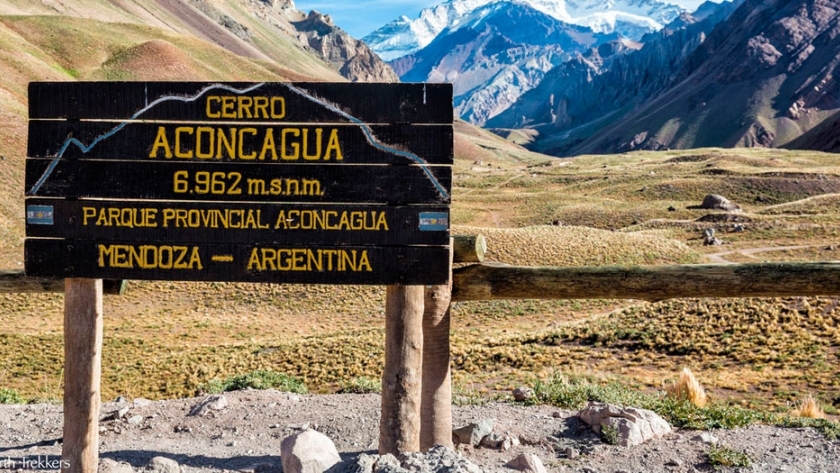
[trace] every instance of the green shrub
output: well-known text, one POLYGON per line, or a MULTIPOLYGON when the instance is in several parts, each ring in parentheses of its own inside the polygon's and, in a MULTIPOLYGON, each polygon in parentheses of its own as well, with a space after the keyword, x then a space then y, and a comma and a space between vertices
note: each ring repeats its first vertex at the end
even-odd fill
POLYGON ((4 388, 0 388, 0 404, 21 404, 25 403, 24 399, 22 398, 16 390, 4 388))
POLYGON ((712 445, 710 449, 707 453, 708 463, 717 469, 721 467, 747 467, 751 465, 751 460, 749 456, 742 452, 735 450, 730 447, 721 445, 712 445))
POLYGON ((611 444, 609 445, 614 445, 618 444, 619 432, 617 428, 611 425, 605 425, 601 427, 601 432, 606 443, 611 444))
POLYGON ((249 388, 254 389, 273 389, 300 394, 304 394, 308 393, 308 389, 304 383, 297 379, 284 374, 268 370, 257 370, 246 374, 234 376, 223 380, 214 379, 201 387, 200 391, 211 394, 245 389, 249 388))
POLYGON ((342 383, 337 393, 346 394, 381 393, 382 389, 381 385, 381 381, 372 379, 365 377, 355 377, 351 381, 342 383))

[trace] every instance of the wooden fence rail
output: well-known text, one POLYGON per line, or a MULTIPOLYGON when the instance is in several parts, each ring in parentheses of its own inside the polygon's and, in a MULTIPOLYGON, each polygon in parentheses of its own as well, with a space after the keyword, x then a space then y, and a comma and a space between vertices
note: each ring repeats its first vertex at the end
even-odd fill
POLYGON ((614 266, 600 267, 523 267, 498 264, 479 264, 453 270, 453 284, 452 301, 464 301, 514 299, 634 299, 654 302, 674 298, 778 297, 799 296, 840 295, 840 263, 836 262, 794 263, 722 264, 633 267, 614 266))

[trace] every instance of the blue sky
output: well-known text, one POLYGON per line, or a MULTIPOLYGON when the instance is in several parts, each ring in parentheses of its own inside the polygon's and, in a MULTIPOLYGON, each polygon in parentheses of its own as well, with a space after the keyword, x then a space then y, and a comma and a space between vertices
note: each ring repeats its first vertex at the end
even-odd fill
MULTIPOLYGON (((412 19, 416 18, 422 9, 441 3, 445 0, 371 0, 313 1, 295 0, 295 7, 307 13, 313 9, 331 16, 335 24, 343 29, 355 38, 359 39, 401 15, 405 15, 412 19)), ((689 10, 693 10, 705 0, 670 0, 671 3, 678 4, 689 10)), ((712 0, 719 3, 723 0, 712 0)))
POLYGON ((295 0, 295 7, 307 13, 313 9, 331 16, 335 24, 343 29, 356 38, 361 38, 366 35, 401 15, 405 15, 411 18, 416 18, 422 9, 436 5, 443 2, 443 0, 371 0, 311 1, 295 0))

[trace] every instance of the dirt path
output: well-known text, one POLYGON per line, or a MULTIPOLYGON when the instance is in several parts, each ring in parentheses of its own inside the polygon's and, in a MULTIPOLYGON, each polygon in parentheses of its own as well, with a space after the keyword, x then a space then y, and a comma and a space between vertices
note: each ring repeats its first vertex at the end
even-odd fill
POLYGON ((822 246, 825 245, 798 245, 796 246, 789 246, 763 247, 739 249, 708 254, 704 255, 713 263, 733 263, 725 258, 725 256, 733 254, 740 254, 749 256, 759 253, 777 251, 793 250, 804 249, 822 246))
MULTIPOLYGON (((121 420, 100 421, 101 457, 127 463, 138 472, 156 455, 178 460, 184 473, 233 471, 281 472, 280 441, 305 426, 318 430, 332 439, 345 461, 364 453, 375 454, 378 441, 380 396, 375 394, 345 395, 297 395, 270 390, 256 391, 225 392, 228 407, 201 417, 188 417, 189 408, 201 400, 195 398, 153 402, 144 405, 104 403, 103 415, 125 406, 130 409, 121 420)), ((522 444, 505 451, 495 448, 457 448, 462 454, 487 472, 516 473, 503 465, 522 453, 537 454, 549 472, 619 473, 624 472, 666 473, 731 472, 837 472, 840 464, 840 441, 831 441, 812 429, 784 429, 764 426, 713 432, 720 444, 747 454, 753 461, 750 469, 713 468, 708 462, 709 444, 698 438, 699 431, 679 430, 636 447, 625 448, 606 444, 571 412, 550 407, 491 402, 481 406, 453 406, 454 426, 459 427, 484 419, 494 419, 494 433, 519 437, 522 444)), ((0 471, 19 471, 24 461, 59 460, 62 413, 60 405, 33 405, 0 405, 0 471)))

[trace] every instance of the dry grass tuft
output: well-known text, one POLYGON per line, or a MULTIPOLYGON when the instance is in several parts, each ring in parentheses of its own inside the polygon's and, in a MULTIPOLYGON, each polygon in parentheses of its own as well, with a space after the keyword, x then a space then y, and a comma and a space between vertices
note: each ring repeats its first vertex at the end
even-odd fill
POLYGON ((796 408, 790 414, 795 417, 812 418, 818 419, 819 418, 825 418, 825 414, 818 402, 810 393, 804 399, 796 404, 796 408))
POLYGON ((708 403, 704 389, 697 380, 689 368, 685 367, 682 371, 678 380, 674 383, 666 388, 668 395, 676 399, 685 400, 698 407, 704 407, 708 403))

